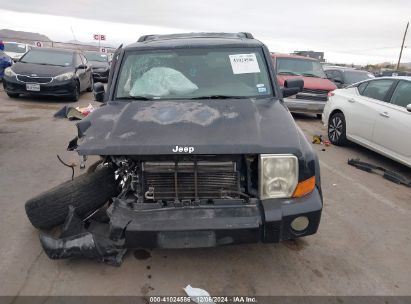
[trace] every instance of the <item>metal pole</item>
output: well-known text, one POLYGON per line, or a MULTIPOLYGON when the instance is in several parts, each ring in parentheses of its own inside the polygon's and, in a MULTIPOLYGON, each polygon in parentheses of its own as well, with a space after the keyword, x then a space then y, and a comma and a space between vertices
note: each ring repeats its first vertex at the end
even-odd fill
POLYGON ((407 34, 407 31, 409 26, 409 22, 408 22, 406 27, 402 42, 402 44, 400 52, 398 61, 396 70, 399 70, 400 64, 401 59, 404 46, 405 39, 407 34))

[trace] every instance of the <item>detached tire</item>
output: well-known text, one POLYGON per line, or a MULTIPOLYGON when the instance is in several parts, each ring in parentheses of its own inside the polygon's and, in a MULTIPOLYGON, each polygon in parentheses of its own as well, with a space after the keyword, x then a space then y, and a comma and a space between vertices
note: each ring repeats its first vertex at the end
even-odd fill
POLYGON ((118 193, 117 183, 114 176, 114 169, 106 167, 91 173, 83 174, 54 188, 35 197, 26 202, 25 207, 26 213, 33 226, 40 229, 48 229, 63 224, 68 214, 68 209, 69 205, 73 205, 78 215, 82 217, 104 205, 111 197, 115 197, 118 193))

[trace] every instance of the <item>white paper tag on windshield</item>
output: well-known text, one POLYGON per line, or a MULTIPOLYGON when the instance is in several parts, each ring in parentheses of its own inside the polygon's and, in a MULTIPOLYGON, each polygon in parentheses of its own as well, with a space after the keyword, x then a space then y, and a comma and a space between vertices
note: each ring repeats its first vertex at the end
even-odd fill
POLYGON ((260 73, 260 70, 256 56, 254 53, 250 53, 252 54, 241 54, 229 55, 230 60, 233 71, 233 74, 257 73, 260 73))

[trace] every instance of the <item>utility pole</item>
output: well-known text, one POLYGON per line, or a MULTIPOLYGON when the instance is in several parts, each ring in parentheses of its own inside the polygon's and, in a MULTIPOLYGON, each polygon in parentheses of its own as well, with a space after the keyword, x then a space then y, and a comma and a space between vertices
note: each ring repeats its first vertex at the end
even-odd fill
POLYGON ((407 24, 403 38, 402 43, 401 49, 400 52, 398 61, 396 70, 399 70, 400 64, 401 59, 404 46, 405 39, 407 34, 407 31, 409 26, 409 22, 407 22, 407 24))
POLYGON ((74 40, 77 41, 76 37, 73 30, 72 26, 70 26, 70 27, 72 34, 74 40))

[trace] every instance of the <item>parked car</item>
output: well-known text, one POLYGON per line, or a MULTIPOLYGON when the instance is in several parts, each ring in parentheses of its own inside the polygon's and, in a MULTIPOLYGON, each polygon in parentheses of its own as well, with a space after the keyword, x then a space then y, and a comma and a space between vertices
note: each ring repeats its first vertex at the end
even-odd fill
POLYGON ((5 50, 6 54, 8 54, 15 62, 19 60, 22 56, 34 47, 34 46, 28 44, 15 42, 4 42, 5 50))
POLYGON ((352 69, 353 68, 335 67, 329 67, 325 66, 324 68, 327 78, 334 82, 338 88, 343 88, 352 84, 366 80, 375 78, 375 76, 367 71, 352 69))
POLYGON ((329 101, 324 109, 323 122, 328 127, 328 136, 331 142, 336 145, 344 145, 350 140, 397 161, 411 167, 411 114, 411 77, 384 77, 362 82, 345 88, 333 91, 329 101))
POLYGON ((97 52, 87 51, 83 53, 90 64, 91 64, 92 68, 93 77, 94 81, 107 82, 110 69, 110 64, 109 59, 107 54, 97 52))
POLYGON ((380 72, 376 74, 376 77, 380 77, 395 76, 411 76, 411 73, 407 72, 407 71, 389 70, 381 70, 380 72))
POLYGON ((327 79, 321 64, 318 60, 311 58, 295 55, 277 54, 272 52, 271 56, 273 60, 278 81, 281 87, 286 79, 302 78, 304 81, 304 88, 302 92, 284 99, 285 103, 291 112, 302 113, 309 113, 316 114, 318 118, 320 118, 328 98, 328 93, 337 88, 334 83, 327 79))
POLYGON ((12 98, 16 98, 21 94, 61 96, 66 96, 77 102, 82 91, 92 91, 93 82, 91 68, 83 54, 80 51, 49 48, 36 48, 25 54, 20 60, 11 67, 6 69, 3 82, 4 88, 8 96, 12 98))
POLYGON ((107 86, 107 93, 102 83, 94 84, 95 99, 106 105, 94 111, 77 124, 78 136, 70 143, 70 149, 76 149, 82 159, 92 155, 103 155, 97 171, 79 177, 26 202, 27 215, 34 227, 45 228, 60 224, 68 217, 65 227, 72 227, 58 240, 44 233, 40 237, 43 248, 50 258, 63 258, 77 256, 92 256, 107 262, 119 264, 126 248, 176 248, 209 247, 238 243, 275 242, 311 235, 317 231, 321 216, 322 200, 319 163, 316 154, 281 99, 303 89, 303 81, 299 79, 285 79, 283 90, 278 86, 267 47, 248 33, 225 34, 219 33, 195 33, 158 36, 143 36, 136 43, 117 51, 112 64, 114 70, 107 86), (113 202, 107 210, 107 230, 100 230, 98 235, 76 220, 94 212, 106 203, 111 197, 113 202), (66 194, 75 192, 75 198, 66 194))
POLYGON ((1 40, 0 42, 0 81, 2 81, 4 74, 4 70, 12 65, 13 63, 12 59, 2 50, 4 46, 1 40))

